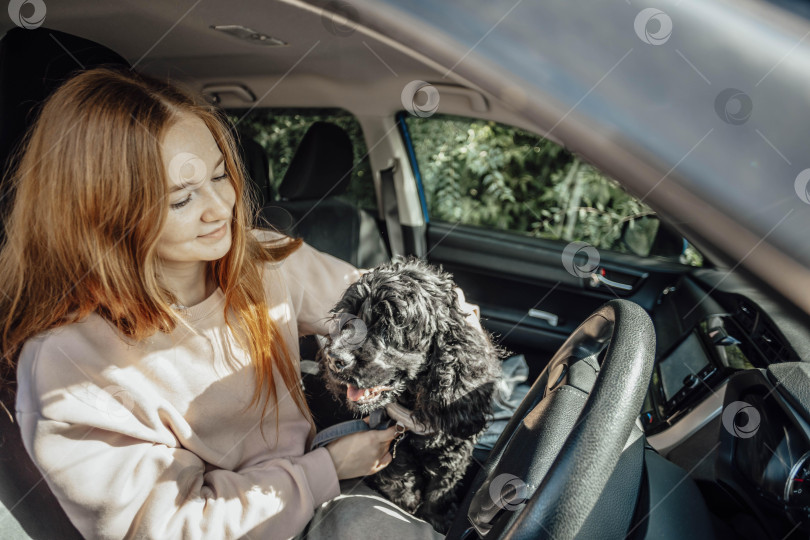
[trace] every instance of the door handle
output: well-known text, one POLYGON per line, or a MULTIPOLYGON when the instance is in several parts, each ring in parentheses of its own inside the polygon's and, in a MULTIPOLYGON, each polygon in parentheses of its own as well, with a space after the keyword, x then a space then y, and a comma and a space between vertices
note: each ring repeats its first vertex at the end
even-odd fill
POLYGON ((536 309, 533 308, 529 310, 528 315, 532 317, 540 319, 546 321, 550 326, 554 327, 558 326, 559 322, 559 317, 555 314, 549 312, 536 309))
POLYGON ((598 273, 592 273, 591 277, 594 282, 594 285, 602 284, 613 288, 625 291, 633 291, 633 286, 629 284, 619 282, 608 278, 598 273))

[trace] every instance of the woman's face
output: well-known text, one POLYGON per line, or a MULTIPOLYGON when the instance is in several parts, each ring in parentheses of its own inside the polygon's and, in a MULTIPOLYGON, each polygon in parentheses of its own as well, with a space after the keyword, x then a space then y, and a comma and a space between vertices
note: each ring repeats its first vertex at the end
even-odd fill
POLYGON ((167 132, 162 144, 163 160, 169 181, 169 207, 167 219, 157 245, 157 255, 165 266, 185 266, 189 263, 196 263, 221 259, 231 247, 231 227, 236 195, 232 184, 225 170, 224 157, 204 122, 194 115, 184 115, 167 132))

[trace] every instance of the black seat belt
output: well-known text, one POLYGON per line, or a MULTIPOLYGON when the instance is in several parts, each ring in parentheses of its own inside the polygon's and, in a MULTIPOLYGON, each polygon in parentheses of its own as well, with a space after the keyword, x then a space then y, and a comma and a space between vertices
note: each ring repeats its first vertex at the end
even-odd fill
POLYGON ((380 171, 382 201, 388 237, 389 245, 392 256, 405 254, 404 243, 401 224, 399 218, 397 197, 396 194, 394 174, 396 170, 396 164, 388 168, 380 171))

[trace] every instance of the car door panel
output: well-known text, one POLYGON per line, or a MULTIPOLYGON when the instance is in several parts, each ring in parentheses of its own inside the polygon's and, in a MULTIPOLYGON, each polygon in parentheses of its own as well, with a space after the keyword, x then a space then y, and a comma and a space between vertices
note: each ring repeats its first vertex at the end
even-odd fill
POLYGON ((427 259, 452 273, 457 284, 463 289, 468 300, 480 306, 483 324, 505 348, 527 355, 532 374, 538 373, 571 332, 591 313, 608 300, 617 297, 628 298, 650 311, 666 289, 674 284, 688 268, 677 263, 637 257, 603 250, 600 254, 598 272, 605 268, 608 276, 634 279, 631 291, 615 289, 601 282, 596 284, 590 274, 579 272, 583 277, 568 272, 562 263, 565 243, 526 237, 512 233, 431 221, 427 229, 427 259))

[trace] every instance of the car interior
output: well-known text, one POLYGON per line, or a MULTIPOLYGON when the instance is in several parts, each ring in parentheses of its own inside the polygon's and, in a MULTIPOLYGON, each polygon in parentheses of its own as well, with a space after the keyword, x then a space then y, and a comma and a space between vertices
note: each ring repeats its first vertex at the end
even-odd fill
MULTIPOLYGON (((661 214, 651 246, 634 251, 628 225, 598 249, 598 262, 584 272, 588 251, 570 252, 573 237, 538 235, 465 221, 462 210, 436 208, 435 193, 454 172, 440 169, 439 148, 448 144, 429 137, 431 125, 456 126, 461 148, 469 125, 495 126, 566 149, 571 146, 516 109, 514 96, 497 95, 448 70, 453 62, 426 56, 383 28, 363 24, 351 3, 251 2, 232 4, 124 2, 111 5, 81 0, 48 4, 43 25, 25 29, 6 19, 0 29, 0 162, 4 163, 0 208, 5 213, 14 193, 5 176, 14 152, 46 96, 74 72, 105 64, 169 79, 201 95, 230 118, 259 211, 256 226, 273 226, 360 268, 370 268, 399 255, 415 255, 450 272, 470 303, 480 306, 482 324, 498 344, 526 360, 530 389, 490 452, 478 453, 464 483, 459 515, 447 538, 531 538, 552 536, 591 538, 806 538, 810 532, 810 492, 801 489, 810 476, 810 330, 807 313, 779 301, 759 282, 724 265, 696 240, 687 239, 661 214), (504 473, 520 477, 529 490, 515 507, 492 500, 492 480, 504 473), (282 120, 299 126, 293 154, 279 157, 265 133, 282 120), (424 81, 440 95, 438 111, 405 99, 403 91, 410 81, 424 81), (584 388, 590 399, 543 400, 561 385, 584 388), (576 361, 597 362, 598 380, 580 381, 576 361)), ((14 420, 14 396, 4 390, 0 418, 0 533, 3 538, 80 538, 23 447, 14 420)), ((338 416, 315 380, 307 394, 321 428, 338 416)), ((302 338, 302 359, 316 359, 318 339, 302 338)), ((549 220, 525 208, 528 223, 549 220)), ((643 195, 623 186, 636 202, 643 195)))

